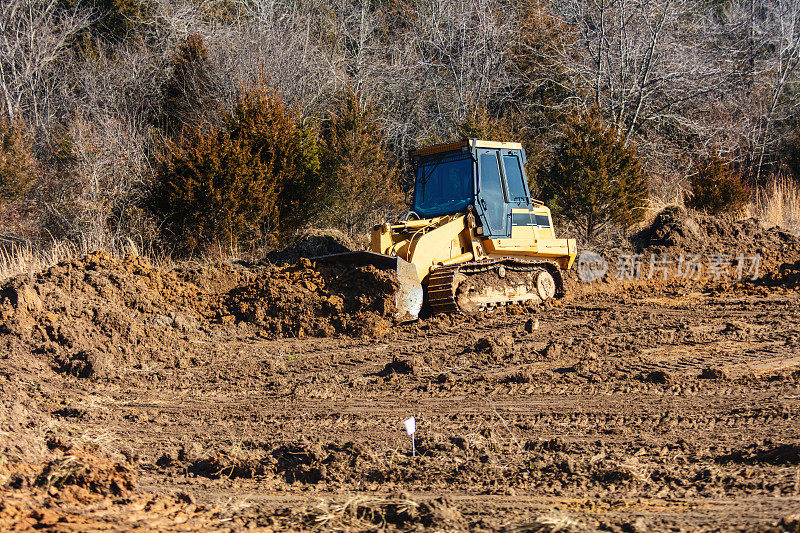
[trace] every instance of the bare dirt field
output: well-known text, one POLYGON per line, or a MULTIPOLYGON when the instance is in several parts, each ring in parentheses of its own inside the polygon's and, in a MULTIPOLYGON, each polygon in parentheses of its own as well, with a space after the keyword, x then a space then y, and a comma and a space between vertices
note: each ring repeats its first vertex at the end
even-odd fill
POLYGON ((438 316, 403 325, 390 323, 392 279, 379 272, 320 272, 308 261, 284 268, 233 263, 157 270, 139 258, 114 259, 102 252, 7 282, 0 290, 0 402, 0 530, 103 531, 287 530, 378 531, 800 531, 800 311, 794 262, 800 259, 800 240, 749 221, 726 226, 704 221, 657 222, 638 250, 649 253, 757 253, 763 256, 759 281, 646 279, 585 285, 572 278, 568 297, 552 306, 505 308, 472 316, 438 316), (417 419, 416 457, 402 422, 412 415, 417 419))

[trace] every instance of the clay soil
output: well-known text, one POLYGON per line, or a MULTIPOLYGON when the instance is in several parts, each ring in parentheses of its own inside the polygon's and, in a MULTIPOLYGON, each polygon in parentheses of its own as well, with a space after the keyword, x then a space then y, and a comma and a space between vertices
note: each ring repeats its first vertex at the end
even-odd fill
MULTIPOLYGON (((157 270, 139 258, 115 259, 100 253, 5 283, 2 289, 0 387, 0 530, 281 531, 800 531, 800 320, 795 263, 800 257, 800 241, 787 234, 748 225, 730 227, 727 236, 746 253, 765 253, 761 280, 742 282, 602 281, 588 286, 570 278, 570 295, 555 305, 505 308, 469 317, 437 316, 409 324, 391 323, 391 276, 372 271, 319 271, 308 261, 286 267, 232 263, 157 270), (410 415, 417 418, 416 457, 402 423, 410 415)), ((660 232, 658 254, 680 249, 660 232)), ((708 236, 708 225, 689 228, 708 236)))

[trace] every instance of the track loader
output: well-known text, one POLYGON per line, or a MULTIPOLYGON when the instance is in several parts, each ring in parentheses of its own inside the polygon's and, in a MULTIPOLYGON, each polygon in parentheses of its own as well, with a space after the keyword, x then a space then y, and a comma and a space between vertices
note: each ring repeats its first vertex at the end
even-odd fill
POLYGON ((400 286, 396 295, 397 319, 416 320, 425 299, 432 313, 473 313, 481 309, 513 303, 542 302, 563 296, 565 290, 561 271, 571 268, 576 256, 575 239, 559 239, 555 237, 550 210, 542 203, 531 198, 524 169, 525 151, 519 143, 467 139, 459 142, 431 146, 410 152, 415 178, 412 210, 393 223, 384 223, 372 229, 370 250, 320 257, 314 260, 374 265, 379 268, 395 270, 400 286))

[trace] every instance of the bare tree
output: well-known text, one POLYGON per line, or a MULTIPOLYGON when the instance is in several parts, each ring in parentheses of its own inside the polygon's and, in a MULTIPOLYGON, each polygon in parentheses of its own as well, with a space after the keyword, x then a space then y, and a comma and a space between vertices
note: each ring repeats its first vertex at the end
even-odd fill
MULTIPOLYGON (((767 3, 763 18, 757 30, 753 30, 753 37, 757 44, 758 49, 767 51, 761 76, 767 81, 768 97, 762 118, 755 175, 755 183, 760 183, 766 154, 769 146, 775 142, 773 131, 775 121, 796 110, 800 104, 794 98, 792 102, 781 102, 790 87, 800 87, 800 31, 800 3, 796 0, 775 0, 767 3)), ((751 22, 755 10, 751 8, 751 22)), ((752 26, 757 27, 754 20, 752 26)))
POLYGON ((59 62, 65 58, 73 37, 88 25, 88 13, 75 9, 64 9, 58 0, 5 0, 0 7, 0 88, 2 92, 4 113, 10 117, 23 117, 40 128, 49 122, 54 96, 58 91, 61 83, 58 73, 59 62))
MULTIPOLYGON (((437 113, 450 124, 464 121, 473 104, 485 105, 506 86, 511 44, 509 37, 513 35, 512 17, 500 18, 504 11, 497 1, 489 0, 466 0, 450 1, 438 0, 422 4, 419 9, 419 24, 415 33, 417 52, 420 63, 419 70, 432 94, 432 104, 437 113)), ((446 130, 447 124, 440 124, 441 130, 446 130)))
POLYGON ((580 38, 575 44, 583 49, 575 52, 584 58, 576 66, 574 73, 591 95, 591 103, 603 111, 609 121, 618 127, 629 142, 646 123, 675 119, 687 104, 696 105, 696 101, 724 85, 724 59, 714 53, 714 47, 709 45, 710 12, 691 0, 576 0, 565 3, 561 10, 566 19, 579 26, 580 38))
MULTIPOLYGON (((143 126, 114 116, 95 116, 89 119, 79 112, 71 121, 63 134, 71 149, 72 164, 41 195, 42 207, 51 227, 47 228, 54 235, 80 241, 86 249, 118 247, 125 237, 131 235, 132 225, 141 222, 140 203, 152 180, 152 171, 141 131, 143 126)), ((141 238, 151 238, 155 236, 137 235, 142 245, 141 238)))

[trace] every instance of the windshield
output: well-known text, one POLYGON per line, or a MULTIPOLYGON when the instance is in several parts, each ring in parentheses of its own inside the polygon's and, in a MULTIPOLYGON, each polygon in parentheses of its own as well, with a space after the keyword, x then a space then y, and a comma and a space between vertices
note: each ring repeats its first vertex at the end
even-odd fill
POLYGON ((459 153, 441 158, 423 161, 418 165, 416 176, 415 193, 413 210, 423 218, 454 213, 462 210, 472 203, 473 197, 473 162, 470 154, 459 153))

